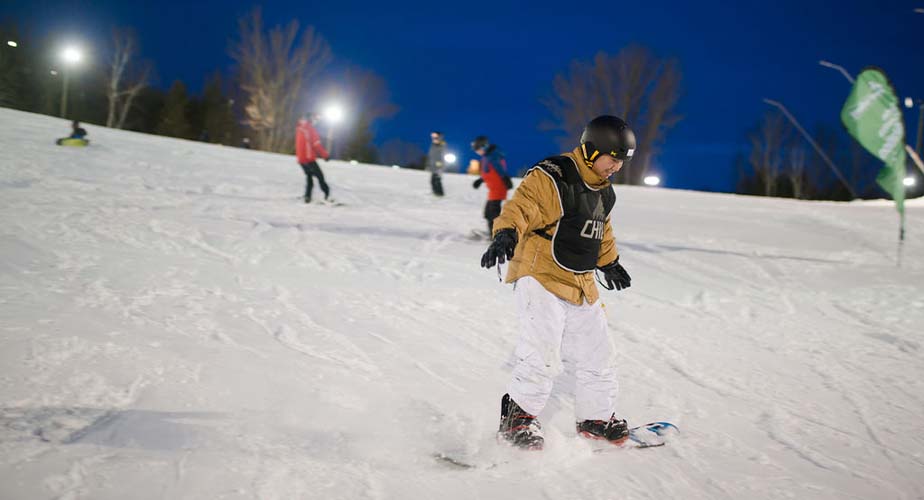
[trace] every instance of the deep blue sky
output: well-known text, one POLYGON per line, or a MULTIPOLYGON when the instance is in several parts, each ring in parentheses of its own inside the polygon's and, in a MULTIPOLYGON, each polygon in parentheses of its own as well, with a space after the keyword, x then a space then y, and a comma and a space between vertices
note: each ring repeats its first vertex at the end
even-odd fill
MULTIPOLYGON (((924 0, 834 1, 808 0, 758 1, 510 2, 431 2, 371 1, 286 2, 270 0, 261 3, 266 24, 283 24, 292 19, 314 26, 330 42, 338 68, 351 64, 373 70, 385 79, 400 113, 376 126, 378 144, 394 137, 426 146, 430 129, 443 129, 451 146, 468 156, 467 144, 474 135, 486 134, 506 151, 510 165, 520 167, 559 151, 552 134, 538 130, 538 123, 548 115, 538 99, 551 88, 551 80, 574 59, 588 59, 601 50, 613 54, 630 43, 648 46, 661 56, 678 58, 684 74, 684 92, 677 110, 685 117, 669 134, 658 163, 668 186, 695 189, 731 190, 735 182, 733 155, 745 149, 746 133, 767 109, 763 96, 782 101, 810 131, 820 122, 839 127, 838 113, 850 87, 837 72, 818 66, 819 58, 837 62, 856 75, 867 64, 884 68, 900 94, 924 98, 924 15, 913 12, 924 0)), ((155 61, 161 86, 180 78, 197 91, 210 73, 230 70, 227 48, 236 31, 236 21, 256 4, 243 0, 187 2, 164 0, 156 2, 15 0, 0 7, 0 18, 10 18, 38 32, 85 40, 89 45, 106 43, 111 26, 133 26, 139 34, 144 57, 155 61)), ((917 113, 905 113, 910 141, 916 133, 917 113)))

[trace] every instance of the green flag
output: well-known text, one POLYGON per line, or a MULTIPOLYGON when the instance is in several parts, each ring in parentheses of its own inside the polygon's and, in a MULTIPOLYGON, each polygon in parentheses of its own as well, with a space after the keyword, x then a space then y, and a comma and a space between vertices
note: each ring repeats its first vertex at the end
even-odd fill
POLYGON ((906 173, 905 156, 905 130, 897 96, 887 77, 881 70, 874 68, 867 68, 858 76, 851 92, 841 111, 841 119, 850 134, 867 150, 886 164, 877 175, 877 183, 893 197, 897 209, 904 219, 905 188, 903 181, 906 173))

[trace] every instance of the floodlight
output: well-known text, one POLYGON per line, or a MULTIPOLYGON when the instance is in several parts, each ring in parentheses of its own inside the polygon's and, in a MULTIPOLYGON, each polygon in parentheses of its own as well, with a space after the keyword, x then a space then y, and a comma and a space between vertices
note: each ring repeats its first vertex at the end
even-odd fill
POLYGON ((61 57, 63 61, 71 65, 79 63, 82 59, 82 54, 78 48, 71 46, 67 46, 61 53, 61 57))

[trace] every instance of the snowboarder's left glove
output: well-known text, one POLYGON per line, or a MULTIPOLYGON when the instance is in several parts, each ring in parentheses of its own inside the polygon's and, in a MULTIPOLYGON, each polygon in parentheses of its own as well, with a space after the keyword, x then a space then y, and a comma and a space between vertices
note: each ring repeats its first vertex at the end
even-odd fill
POLYGON ((498 231, 489 247, 482 257, 481 262, 481 266, 485 268, 490 268, 497 264, 503 264, 508 260, 512 259, 518 239, 516 230, 511 228, 508 228, 498 231))
POLYGON ((474 189, 478 189, 482 184, 483 183, 483 179, 479 177, 479 178, 474 181, 472 185, 474 189))
POLYGON ((508 176, 503 176, 503 181, 507 189, 513 189, 513 184, 511 178, 508 176))
POLYGON ((631 286, 631 277, 619 262, 618 263, 618 258, 613 262, 599 268, 604 274, 604 278, 607 283, 602 285, 609 290, 622 290, 631 286))

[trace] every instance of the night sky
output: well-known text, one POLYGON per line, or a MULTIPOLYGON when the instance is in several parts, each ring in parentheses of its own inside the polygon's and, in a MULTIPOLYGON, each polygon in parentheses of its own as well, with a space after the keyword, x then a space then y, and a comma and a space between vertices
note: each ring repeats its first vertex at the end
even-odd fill
MULTIPOLYGON (((549 116, 538 99, 550 91, 552 79, 575 59, 589 60, 598 50, 614 54, 631 42, 649 47, 659 56, 678 58, 684 75, 683 92, 677 111, 685 117, 669 134, 656 165, 668 187, 730 191, 734 188, 734 154, 746 151, 746 133, 769 107, 762 102, 763 96, 783 102, 810 131, 821 122, 839 127, 839 112, 850 86, 838 72, 818 66, 820 58, 835 62, 855 74, 868 64, 884 68, 901 96, 924 97, 924 15, 913 12, 924 0, 727 2, 716 1, 552 2, 364 2, 343 0, 324 2, 261 2, 266 25, 283 24, 293 19, 314 27, 330 42, 335 59, 332 72, 351 64, 372 70, 385 78, 399 114, 376 125, 376 143, 396 138, 419 143, 425 150, 430 129, 444 130, 450 147, 469 158, 468 144, 475 135, 486 134, 506 152, 509 164, 517 169, 559 151, 552 133, 539 131, 538 123, 549 116)), ((143 56, 156 64, 159 85, 165 88, 175 79, 183 80, 197 93, 211 72, 229 73, 232 64, 226 50, 237 29, 237 20, 256 4, 240 0, 189 2, 162 0, 155 2, 6 0, 0 8, 0 19, 10 19, 38 34, 49 33, 103 47, 113 26, 133 26, 139 35, 143 56)), ((912 143, 916 134, 917 110, 906 111, 906 128, 912 143)))

